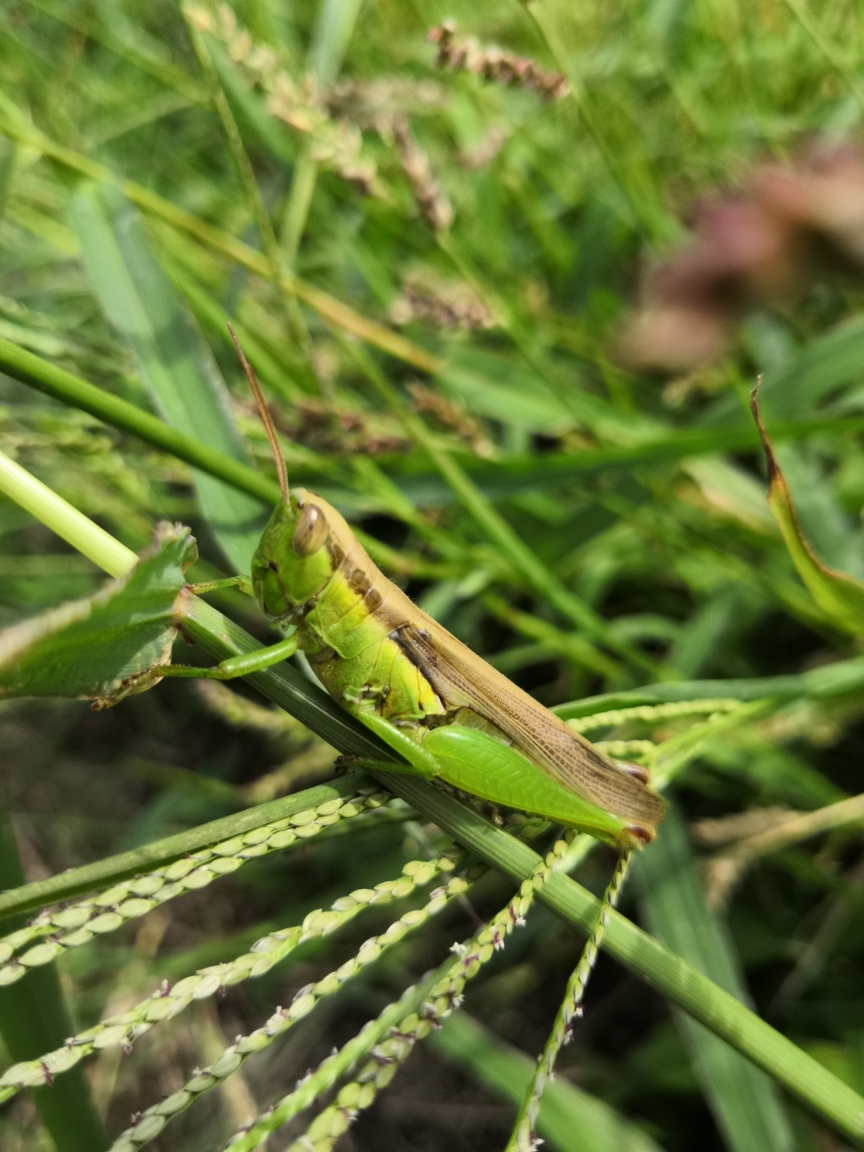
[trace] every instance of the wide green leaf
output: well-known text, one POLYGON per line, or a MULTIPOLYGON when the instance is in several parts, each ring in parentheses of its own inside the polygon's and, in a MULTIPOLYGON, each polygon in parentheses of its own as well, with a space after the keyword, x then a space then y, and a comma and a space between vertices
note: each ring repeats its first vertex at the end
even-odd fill
POLYGON ((864 632, 864 584, 850 576, 829 567, 819 558, 804 535, 786 482, 759 414, 759 408, 755 398, 751 405, 758 424, 767 460, 769 485, 768 500, 790 555, 800 576, 818 606, 832 625, 842 631, 856 636, 864 632))
POLYGON ((197 548, 187 528, 161 525, 154 544, 128 576, 107 583, 96 595, 69 603, 22 622, 0 633, 0 698, 31 696, 90 698, 105 706, 154 684, 153 667, 170 662, 172 646, 177 635, 178 601, 185 583, 185 571, 197 558, 197 548))

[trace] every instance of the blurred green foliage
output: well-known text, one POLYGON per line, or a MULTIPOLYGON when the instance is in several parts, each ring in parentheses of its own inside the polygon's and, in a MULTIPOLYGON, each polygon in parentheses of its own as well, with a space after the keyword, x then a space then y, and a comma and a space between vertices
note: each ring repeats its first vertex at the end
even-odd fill
MULTIPOLYGON (((862 15, 847 2, 816 5, 667 0, 646 3, 415 4, 242 0, 235 17, 299 89, 310 72, 323 84, 317 133, 298 131, 270 113, 236 42, 204 36, 214 75, 203 73, 178 6, 161 0, 10 0, 0 17, 0 335, 268 472, 268 451, 222 325, 232 319, 273 405, 294 481, 319 489, 377 544, 376 560, 448 628, 549 705, 644 686, 799 675, 857 655, 860 641, 837 630, 802 585, 766 503, 763 461, 745 402, 759 372, 764 414, 805 535, 825 563, 859 580, 864 576, 864 448, 848 422, 863 416, 862 281, 825 278, 776 309, 747 316, 725 361, 667 382, 630 374, 615 362, 616 330, 636 298, 641 268, 684 239, 682 220, 693 198, 734 182, 764 155, 791 157, 810 135, 856 139, 862 113, 862 15), (572 94, 556 103, 464 73, 436 72, 426 30, 450 15, 466 33, 565 70, 572 94), (345 333, 301 286, 310 285, 413 343, 434 373, 371 346, 372 363, 425 421, 434 445, 474 483, 468 500, 379 395, 345 333), (263 254, 264 277, 198 235, 81 178, 81 155, 263 254), (438 235, 424 219, 393 130, 395 115, 406 116, 454 223, 438 235), (519 537, 561 596, 553 603, 497 530, 502 522, 519 537), (357 157, 374 166, 377 196, 341 175, 357 157), (258 185, 256 195, 224 128, 234 120, 258 185), (191 410, 171 407, 205 381, 191 410), (211 401, 232 437, 213 431, 211 401), (221 119, 211 104, 213 82, 224 97, 221 119)), ((304 785, 329 765, 307 733, 256 711, 250 690, 225 700, 172 683, 101 715, 76 704, 5 703, 0 740, 2 803, 11 814, 31 879, 194 826, 252 799, 256 778, 287 765, 275 787, 304 785)), ((762 1014, 858 1090, 864 1076, 860 837, 854 825, 764 857, 727 897, 725 958, 762 1014)), ((237 954, 263 933, 397 872, 435 830, 396 823, 264 860, 110 938, 69 953, 60 971, 77 1028, 148 994, 155 982, 237 954)), ((162 451, 7 377, 0 378, 0 447, 137 551, 163 518, 191 524, 201 549, 200 578, 241 566, 259 508, 162 451)), ((756 821, 727 836, 746 835, 773 805, 808 810, 860 792, 863 690, 854 678, 829 693, 794 693, 768 716, 705 733, 675 780, 676 801, 710 853, 725 842, 703 822, 736 814, 756 821)), ((668 1151, 733 1147, 739 1130, 689 1033, 674 1030, 664 1003, 610 962, 602 962, 560 1073, 616 1110, 668 1151)), ((456 1043, 418 1052, 350 1137, 357 1148, 503 1147, 523 1071, 502 1058, 491 1072, 491 1038, 456 1043)), ((142 1042, 133 1062, 105 1053, 94 1066, 92 1091, 113 1136, 137 1109, 174 1090, 227 1037, 248 1029, 383 927, 372 911, 355 932, 311 943, 287 965, 142 1042)), ((292 1083, 473 926, 467 912, 453 907, 446 919, 302 1024, 289 1044, 244 1069, 244 1084, 187 1114, 154 1148, 211 1149, 292 1083)), ((580 942, 541 908, 471 989, 467 1006, 491 1031, 533 1055, 541 1046, 580 942)), ((11 504, 0 502, 0 621, 5 625, 96 589, 99 574, 11 504)), ((794 1104, 774 1127, 776 1147, 844 1147, 794 1104)), ((0 1140, 20 1152, 43 1146, 33 1107, 23 1098, 0 1113, 0 1140)), ((695 718, 669 718, 660 729, 633 716, 590 737, 626 741, 683 737, 695 718)), ((490 876, 472 899, 483 916, 507 899, 504 881, 490 876)), ((240 597, 219 602, 263 639, 267 627, 240 597)), ((599 889, 611 861, 600 854, 582 866, 581 880, 599 889)))

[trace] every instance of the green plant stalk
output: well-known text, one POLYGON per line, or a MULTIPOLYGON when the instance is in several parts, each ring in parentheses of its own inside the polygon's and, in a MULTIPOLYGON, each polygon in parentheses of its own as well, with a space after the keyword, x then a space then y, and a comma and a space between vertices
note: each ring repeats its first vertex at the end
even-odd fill
MULTIPOLYGON (((686 827, 680 812, 674 806, 669 812, 650 854, 642 852, 635 862, 636 879, 641 893, 640 908, 653 935, 736 998, 747 1000, 747 991, 735 952, 718 921, 708 909, 686 827)), ((673 1013, 704 1095, 715 1117, 728 1152, 792 1152, 797 1146, 775 1084, 695 1021, 682 1013, 673 1013)))
POLYGON ((189 854, 278 820, 356 791, 363 781, 355 772, 330 782, 212 821, 123 853, 72 869, 46 879, 0 892, 0 919, 21 914, 101 888, 168 864, 189 854))
MULTIPOLYGON (((662 1152, 658 1144, 636 1123, 627 1119, 600 1098, 576 1087, 565 1076, 547 1084, 538 1120, 538 1131, 559 1152, 662 1152)), ((464 1010, 449 1016, 441 1028, 430 1033, 425 1043, 449 1062, 461 1067, 477 1082, 518 1107, 532 1077, 534 1063, 525 1053, 510 1045, 464 1010)))
POLYGON ((734 680, 698 680, 685 682, 651 684, 631 691, 598 695, 556 706, 551 709, 563 719, 577 719, 598 713, 639 706, 689 701, 733 699, 743 701, 755 701, 772 697, 778 701, 806 697, 829 699, 860 692, 864 687, 864 657, 858 657, 810 670, 802 674, 734 680))
MULTIPOLYGON (((382 905, 414 891, 418 883, 405 873, 398 880, 379 883, 373 893, 359 889, 327 911, 319 909, 308 914, 301 924, 278 929, 255 941, 250 950, 228 961, 202 967, 172 986, 163 984, 137 1004, 71 1036, 57 1048, 5 1070, 0 1078, 0 1102, 4 1102, 25 1088, 48 1084, 97 1050, 129 1044, 170 1017, 175 1017, 195 1001, 213 997, 222 989, 257 978, 272 970, 306 941, 327 935, 363 911, 367 905, 366 895, 377 896, 382 905)), ((251 1037, 251 1051, 308 1014, 319 1000, 330 995, 399 940, 469 889, 467 878, 456 875, 432 892, 421 909, 407 910, 379 936, 368 939, 354 957, 298 995, 286 1012, 279 1007, 266 1025, 251 1037)), ((250 1051, 248 1047, 231 1070, 220 1059, 216 1061, 215 1074, 220 1080, 231 1073, 250 1051)), ((135 1127, 135 1142, 146 1142, 147 1127, 135 1127)), ((429 862, 414 862, 427 879, 431 879, 429 862)), ((191 1095, 215 1086, 199 1082, 191 1087, 191 1095)), ((187 1093, 185 1101, 172 1098, 179 1111, 190 1101, 187 1093)), ((232 1044, 227 1053, 230 1062, 236 1048, 232 1044)), ((164 1114, 161 1105, 147 1111, 164 1114)))
POLYGON ((0 370, 46 394, 89 413, 111 425, 140 437, 149 443, 261 500, 264 504, 273 505, 282 498, 277 483, 239 461, 170 426, 152 414, 66 371, 0 337, 0 370))
MULTIPOLYGON (((781 1082, 827 1120, 856 1140, 864 1138, 864 1098, 730 995, 618 913, 613 913, 606 929, 604 948, 629 970, 781 1082)), ((543 860, 526 845, 514 839, 426 781, 377 768, 372 773, 382 784, 451 835, 458 843, 519 884, 531 877, 543 860)), ((391 751, 292 666, 284 663, 247 677, 252 685, 342 752, 392 762, 395 758, 391 751)), ((190 594, 184 610, 184 624, 188 634, 218 660, 262 648, 262 644, 205 602, 190 594)), ((565 920, 589 933, 594 928, 601 902, 568 877, 554 873, 537 893, 540 899, 565 920)))
POLYGON ((318 166, 312 154, 312 144, 307 142, 300 153, 295 168, 290 190, 283 213, 281 228, 281 239, 285 262, 290 269, 294 267, 311 205, 317 180, 318 166))
POLYGON ((582 1014, 582 1003, 590 976, 596 963, 609 916, 618 901, 633 852, 621 855, 602 899, 600 915, 584 948, 576 967, 570 977, 552 1028, 523 1099, 505 1152, 520 1152, 532 1144, 546 1084, 553 1079, 556 1062, 561 1049, 571 1038, 573 1020, 582 1014))
POLYGON ((293 850, 345 822, 355 819, 366 809, 379 810, 390 797, 373 782, 364 791, 345 798, 331 800, 208 847, 169 864, 110 886, 91 898, 66 904, 62 909, 43 910, 24 927, 0 937, 0 986, 8 986, 25 977, 29 970, 50 963, 66 951, 88 944, 95 935, 105 936, 168 901, 179 898, 190 890, 200 891, 224 875, 235 872, 250 859, 260 860, 273 853, 293 850))
POLYGON ((727 698, 703 699, 652 705, 636 705, 631 707, 594 713, 585 717, 571 719, 570 726, 583 735, 595 728, 615 726, 632 721, 640 721, 650 724, 656 724, 673 719, 696 717, 735 711, 739 706, 739 700, 727 698))
MULTIPOLYGON (((634 467, 671 464, 690 456, 743 451, 760 447, 758 434, 752 425, 743 424, 729 427, 682 429, 631 445, 593 448, 575 452, 550 453, 539 458, 535 456, 518 457, 493 463, 479 461, 471 468, 475 482, 494 485, 499 493, 542 487, 561 487, 583 476, 634 467)), ((864 417, 851 417, 843 419, 817 418, 804 421, 785 421, 771 424, 769 430, 773 442, 792 441, 820 434, 841 435, 859 433, 864 429, 864 417)))
MULTIPOLYGON (((14 103, 4 94, 0 92, 0 131, 11 139, 38 150, 64 167, 94 181, 117 184, 126 197, 144 211, 193 236, 202 243, 265 279, 270 280, 272 275, 268 258, 229 234, 210 225, 135 182, 116 177, 111 170, 70 149, 57 144, 28 122, 14 103)), ((435 373, 442 368, 442 360, 374 321, 368 319, 340 301, 290 273, 286 273, 287 287, 327 321, 380 348, 396 358, 424 371, 435 373)))
POLYGON ((34 517, 68 541, 75 548, 114 577, 124 575, 137 561, 137 555, 75 509, 40 481, 0 451, 0 491, 31 513, 34 517))
POLYGON ((662 787, 696 756, 705 743, 758 718, 762 715, 776 710, 776 701, 770 698, 740 704, 737 709, 726 711, 693 726, 684 732, 655 747, 655 751, 649 759, 648 766, 652 768, 652 778, 658 787, 662 787))
MULTIPOLYGON (((565 841, 558 841, 502 909, 465 943, 452 948, 457 958, 445 961, 445 976, 431 989, 420 1013, 403 1017, 387 1039, 370 1052, 372 1059, 360 1067, 352 1081, 341 1089, 336 1101, 316 1117, 304 1135, 290 1145, 289 1152, 298 1152, 313 1147, 320 1152, 328 1152, 346 1129, 356 1118, 358 1111, 369 1106, 377 1094, 392 1078, 398 1067, 409 1055, 416 1041, 429 1033, 436 1020, 449 1014, 461 1001, 464 987, 504 945, 507 937, 518 927, 523 925, 536 895, 554 869, 561 866, 567 851, 565 841)), ((237 1152, 246 1152, 258 1147, 268 1134, 285 1123, 297 1101, 296 1090, 228 1143, 237 1152)), ((363 1029, 349 1044, 354 1045, 366 1034, 363 1029)), ((444 894, 441 889, 433 899, 443 904, 444 894)), ((335 1067, 328 1060, 318 1070, 335 1067)), ((338 1062, 339 1054, 335 1053, 329 1060, 338 1062)), ((460 879, 457 875, 447 889, 460 879)))
MULTIPOLYGON (((300 997, 301 1003, 286 1010, 278 1008, 265 1024, 250 1034, 236 1037, 209 1068, 197 1070, 167 1106, 161 1102, 144 1110, 140 1121, 118 1137, 110 1152, 134 1152, 162 1131, 164 1125, 206 1093, 220 1086, 252 1055, 262 1051, 325 998, 334 994, 346 981, 351 980, 407 935, 414 932, 431 917, 440 914, 450 902, 464 896, 470 885, 465 877, 456 875, 429 894, 425 904, 392 921, 384 932, 366 941, 353 959, 308 987, 300 997)), ((372 890, 362 889, 336 901, 337 907, 326 912, 317 910, 308 915, 300 926, 277 933, 254 946, 273 945, 272 950, 264 954, 266 963, 280 964, 306 941, 328 935, 342 927, 371 904, 378 908, 411 895, 419 885, 425 886, 439 873, 438 862, 413 861, 399 878, 382 882, 372 890)))
MULTIPOLYGON (((307 70, 317 82, 320 91, 333 87, 339 74, 359 13, 362 0, 322 0, 319 6, 316 23, 306 60, 307 70)), ((308 139, 300 148, 292 176, 292 181, 282 215, 281 239, 286 265, 293 271, 315 191, 319 167, 314 157, 314 143, 308 139)))

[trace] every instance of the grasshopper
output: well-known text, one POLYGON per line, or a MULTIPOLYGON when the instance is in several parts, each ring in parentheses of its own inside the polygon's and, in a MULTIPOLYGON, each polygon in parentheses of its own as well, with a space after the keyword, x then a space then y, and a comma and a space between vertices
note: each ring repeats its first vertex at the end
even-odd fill
POLYGON ((647 772, 635 765, 618 765, 469 649, 423 611, 378 569, 339 512, 320 496, 304 489, 290 490, 284 459, 257 379, 235 338, 238 354, 254 395, 272 448, 283 499, 274 510, 252 561, 252 588, 265 615, 290 634, 278 644, 204 670, 171 665, 160 672, 225 679, 263 669, 302 649, 329 695, 403 757, 405 764, 387 764, 388 769, 436 779, 491 804, 526 812, 586 833, 628 852, 651 841, 664 813, 664 801, 647 786, 647 772))

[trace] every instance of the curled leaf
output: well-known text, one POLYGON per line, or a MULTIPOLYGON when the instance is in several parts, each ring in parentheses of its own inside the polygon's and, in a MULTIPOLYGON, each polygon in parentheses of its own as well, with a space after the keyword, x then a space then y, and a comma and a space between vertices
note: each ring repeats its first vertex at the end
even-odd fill
POLYGON ((99 708, 112 705, 130 693, 146 690, 159 680, 158 667, 171 661, 171 649, 178 631, 179 598, 186 583, 185 571, 197 558, 197 547, 188 527, 164 524, 158 527, 153 543, 126 577, 108 582, 93 596, 68 603, 0 632, 0 699, 25 696, 49 696, 93 699, 99 708))
POLYGON ((800 576, 819 608, 832 625, 842 631, 855 636, 864 634, 864 584, 845 573, 830 568, 817 556, 803 534, 788 487, 774 453, 760 414, 757 396, 755 390, 751 400, 751 409, 759 430, 766 456, 769 486, 768 501, 791 557, 800 576))

